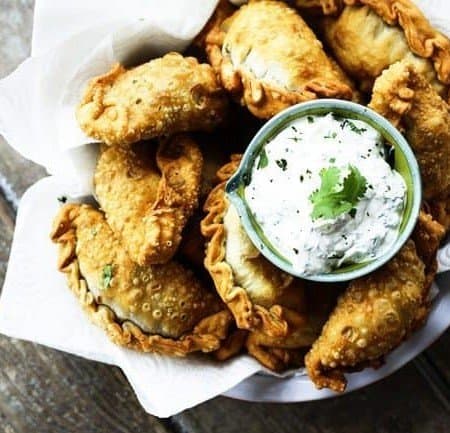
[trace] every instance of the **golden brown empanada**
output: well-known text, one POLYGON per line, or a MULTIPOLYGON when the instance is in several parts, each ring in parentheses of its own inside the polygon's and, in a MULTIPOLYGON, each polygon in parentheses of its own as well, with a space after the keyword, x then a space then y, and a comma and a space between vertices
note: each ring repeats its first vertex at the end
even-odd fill
POLYGON ((221 342, 227 335, 228 328, 232 322, 232 316, 225 310, 217 296, 207 291, 189 270, 174 261, 164 265, 140 266, 132 261, 120 241, 110 229, 102 213, 87 205, 71 204, 63 207, 55 219, 51 237, 59 246, 58 268, 67 275, 69 285, 93 322, 104 329, 113 342, 136 350, 182 356, 194 351, 210 352, 219 348, 221 342))
POLYGON ((423 184, 423 192, 425 200, 450 197, 450 107, 436 92, 421 74, 407 61, 401 61, 391 66, 376 80, 371 101, 369 107, 381 114, 397 127, 404 130, 405 135, 415 154, 420 168, 423 184))
POLYGON ((217 71, 225 88, 230 92, 257 117, 268 118, 290 105, 320 97, 331 97, 351 99, 353 94, 350 82, 339 69, 327 56, 323 50, 321 43, 300 16, 283 2, 271 1, 257 1, 243 6, 211 31, 206 38, 207 50, 210 62, 217 71))
POLYGON ((180 243, 183 228, 197 206, 201 180, 202 162, 202 155, 198 146, 192 139, 185 135, 178 135, 157 144, 142 142, 129 146, 103 146, 97 165, 94 178, 96 196, 112 230, 121 238, 123 246, 127 249, 131 259, 140 265, 165 263, 173 257, 180 243))
POLYGON ((76 113, 79 125, 87 135, 110 145, 130 144, 142 140, 165 135, 169 135, 179 132, 201 130, 210 131, 224 120, 227 110, 227 99, 210 66, 206 64, 199 64, 194 57, 184 57, 178 53, 170 53, 162 57, 128 70, 121 65, 115 65, 111 71, 102 76, 93 79, 88 86, 76 113))
POLYGON ((433 28, 418 8, 409 0, 343 0, 346 6, 338 17, 327 17, 323 19, 322 28, 326 42, 331 48, 334 55, 345 71, 360 82, 363 91, 369 92, 375 79, 380 75, 382 71, 397 61, 405 59, 414 64, 418 71, 423 74, 441 95, 445 94, 450 82, 450 42, 448 38, 433 28))
POLYGON ((230 163, 226 165, 218 172, 218 176, 222 181, 210 194, 203 208, 208 213, 201 223, 201 230, 207 241, 205 265, 215 284, 218 293, 234 315, 238 329, 258 330, 270 336, 285 336, 288 332, 288 325, 284 317, 285 309, 292 310, 296 314, 304 308, 303 289, 303 282, 281 271, 265 259, 258 251, 247 236, 240 222, 237 212, 228 200, 224 191, 226 181, 236 169, 241 156, 235 155, 230 163))
POLYGON ((343 372, 373 364, 396 347, 412 333, 425 320, 428 310, 428 293, 429 287, 426 282, 425 267, 418 255, 413 241, 409 240, 396 256, 383 267, 369 275, 352 281, 347 289, 339 299, 337 305, 325 325, 320 336, 315 342, 305 358, 305 362, 309 376, 318 388, 327 387, 339 392, 345 391, 346 382, 343 372))

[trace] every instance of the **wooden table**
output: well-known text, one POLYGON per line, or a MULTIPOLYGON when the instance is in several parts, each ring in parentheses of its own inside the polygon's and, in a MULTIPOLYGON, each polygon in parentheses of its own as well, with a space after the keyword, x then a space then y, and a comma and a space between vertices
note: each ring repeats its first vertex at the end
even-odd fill
MULTIPOLYGON (((448 332, 424 353, 399 371, 381 382, 345 396, 320 402, 284 405, 247 403, 220 397, 168 419, 158 419, 145 413, 138 403, 127 381, 118 368, 92 362, 37 345, 0 336, 0 433, 108 432, 201 433, 223 432, 230 433, 246 431, 268 433, 371 432, 397 433, 420 432, 450 432, 450 333, 448 332)), ((20 157, 0 138, 0 288, 4 279, 14 227, 15 214, 21 196, 30 185, 45 175, 44 170, 20 157)), ((0 0, 0 77, 7 75, 29 54, 32 24, 33 0, 0 0)))

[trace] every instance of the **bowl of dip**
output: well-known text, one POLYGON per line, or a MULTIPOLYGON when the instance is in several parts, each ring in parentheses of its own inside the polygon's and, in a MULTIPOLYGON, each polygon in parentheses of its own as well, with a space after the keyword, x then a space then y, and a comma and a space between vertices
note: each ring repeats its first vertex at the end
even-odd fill
POLYGON ((226 186, 227 196, 236 209, 246 232, 259 251, 274 265, 295 276, 315 281, 336 282, 351 280, 372 272, 394 256, 411 235, 419 214, 422 194, 419 168, 413 152, 404 138, 390 122, 367 107, 348 101, 324 99, 299 104, 286 109, 268 121, 257 133, 246 150, 238 169, 226 186))

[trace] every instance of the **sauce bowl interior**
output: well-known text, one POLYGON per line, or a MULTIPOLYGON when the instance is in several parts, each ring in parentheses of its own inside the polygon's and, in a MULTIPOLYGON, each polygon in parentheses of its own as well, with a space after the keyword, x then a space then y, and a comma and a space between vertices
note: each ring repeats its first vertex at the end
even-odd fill
POLYGON ((395 255, 411 235, 417 220, 421 204, 422 190, 419 168, 415 156, 405 139, 390 122, 367 107, 348 101, 329 99, 322 99, 299 104, 291 107, 281 112, 271 119, 260 129, 251 142, 243 156, 239 168, 226 185, 226 192, 229 199, 236 209, 246 232, 259 251, 276 266, 293 275, 309 280, 325 282, 338 282, 347 281, 368 274, 384 264, 395 255), (398 236, 391 248, 384 254, 374 259, 361 263, 345 265, 333 271, 322 274, 306 275, 297 272, 290 262, 277 251, 266 237, 263 231, 253 215, 245 198, 244 190, 251 180, 252 169, 265 144, 277 135, 292 121, 308 115, 324 115, 331 112, 346 118, 364 121, 380 132, 386 143, 394 147, 394 168, 403 178, 406 184, 406 199, 398 236))

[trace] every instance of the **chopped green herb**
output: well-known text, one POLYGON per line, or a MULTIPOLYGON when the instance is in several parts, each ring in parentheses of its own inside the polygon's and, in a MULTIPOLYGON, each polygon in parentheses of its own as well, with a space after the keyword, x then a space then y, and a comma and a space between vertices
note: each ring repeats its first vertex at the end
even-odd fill
POLYGON ((287 167, 287 161, 284 159, 280 159, 275 161, 278 166, 279 167, 284 171, 286 171, 287 167))
POLYGON ((112 282, 113 276, 113 266, 112 264, 108 264, 103 267, 101 281, 103 289, 106 289, 110 287, 112 282))
POLYGON ((65 196, 61 196, 57 198, 58 201, 63 204, 67 202, 67 197, 65 196))
POLYGON ((351 130, 351 131, 360 135, 363 131, 364 132, 368 130, 365 128, 358 128, 353 122, 348 119, 345 119, 340 125, 343 130, 347 125, 351 130))
POLYGON ((314 118, 311 116, 307 116, 307 119, 309 123, 314 123, 314 118))
POLYGON ((351 216, 355 207, 360 199, 364 196, 367 188, 367 181, 355 166, 349 165, 349 173, 341 180, 342 174, 340 169, 334 165, 320 171, 321 183, 320 189, 313 192, 309 197, 310 200, 313 205, 311 216, 314 221, 320 218, 327 218, 325 219, 335 218, 341 214, 349 212, 351 216))
POLYGON ((330 158, 329 161, 331 163, 335 163, 336 159, 334 158, 330 158))
POLYGON ((293 142, 298 142, 302 140, 302 138, 300 137, 288 137, 288 139, 295 141, 293 142))
POLYGON ((323 137, 327 139, 331 138, 333 139, 337 137, 337 133, 335 132, 330 133, 332 132, 328 133, 329 134, 323 137))
POLYGON ((352 218, 356 218, 355 217, 357 210, 356 208, 352 208, 349 212, 349 214, 352 218))
POLYGON ((300 175, 300 182, 303 182, 304 180, 304 176, 302 175, 300 175))
POLYGON ((268 163, 268 159, 267 154, 264 148, 263 148, 259 156, 258 164, 257 165, 257 169, 261 169, 267 167, 268 163))
POLYGON ((291 128, 295 131, 293 132, 297 132, 298 131, 296 127, 292 125, 291 128))

